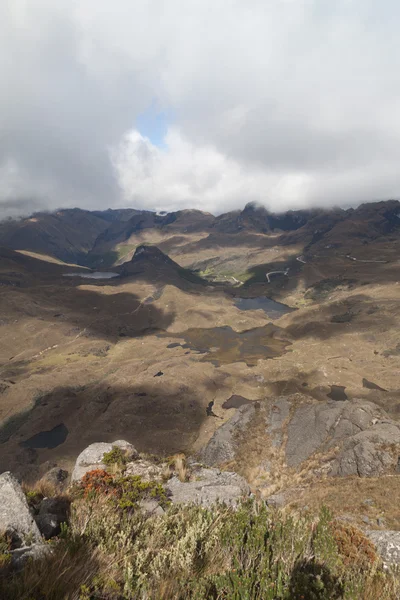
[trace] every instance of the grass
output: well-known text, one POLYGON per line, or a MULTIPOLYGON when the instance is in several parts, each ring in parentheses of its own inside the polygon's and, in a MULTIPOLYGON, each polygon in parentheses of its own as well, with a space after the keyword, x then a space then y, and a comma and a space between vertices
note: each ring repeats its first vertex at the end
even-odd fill
POLYGON ((154 497, 161 493, 159 487, 154 495, 154 483, 141 481, 138 477, 127 478, 94 471, 77 487, 68 525, 63 527, 60 537, 51 542, 52 552, 42 559, 27 564, 22 572, 11 572, 7 561, 0 564, 0 597, 6 600, 192 600, 373 600, 395 600, 400 595, 400 582, 394 573, 383 570, 373 546, 360 530, 334 519, 327 509, 321 509, 318 516, 286 514, 270 510, 262 503, 247 501, 234 509, 219 503, 210 509, 192 505, 166 507, 163 515, 148 515, 138 509, 138 500, 149 495, 154 497), (134 502, 119 502, 125 495, 136 494, 134 502))

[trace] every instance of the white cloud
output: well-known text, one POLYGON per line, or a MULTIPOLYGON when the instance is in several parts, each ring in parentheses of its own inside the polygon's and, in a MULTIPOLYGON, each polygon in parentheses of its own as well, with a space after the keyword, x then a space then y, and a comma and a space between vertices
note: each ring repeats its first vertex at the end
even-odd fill
POLYGON ((128 205, 162 209, 196 207, 220 213, 254 199, 276 210, 314 205, 348 204, 400 195, 400 117, 398 112, 400 51, 398 37, 400 6, 392 0, 375 3, 363 0, 338 0, 332 4, 321 0, 227 0, 219 3, 212 0, 113 0, 35 0, 4 0, 0 5, 0 80, 6 93, 0 94, 0 205, 9 212, 14 198, 16 213, 25 205, 52 207, 65 206, 100 207, 128 205), (168 130, 165 148, 157 148, 134 131, 136 117, 154 101, 175 118, 168 130))

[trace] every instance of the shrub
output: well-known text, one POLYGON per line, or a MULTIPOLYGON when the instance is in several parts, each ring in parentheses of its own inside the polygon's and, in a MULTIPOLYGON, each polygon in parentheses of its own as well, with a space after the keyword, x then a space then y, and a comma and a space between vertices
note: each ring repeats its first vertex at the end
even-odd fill
POLYGON ((171 505, 162 516, 148 515, 134 509, 142 497, 162 494, 162 486, 133 477, 112 476, 104 472, 96 471, 88 475, 79 498, 73 502, 69 527, 64 527, 51 555, 27 566, 22 573, 16 573, 10 578, 0 578, 0 598, 67 600, 338 600, 397 600, 400 596, 400 584, 397 576, 380 568, 379 562, 372 559, 362 533, 334 520, 327 510, 321 510, 319 517, 297 516, 269 510, 265 505, 250 500, 234 509, 218 503, 209 509, 193 505, 171 505), (85 485, 91 490, 85 495, 85 485))
POLYGON ((134 475, 130 476, 112 475, 101 469, 91 471, 85 474, 77 488, 77 494, 86 498, 92 498, 98 495, 106 496, 120 508, 124 509, 136 507, 142 499, 149 498, 157 500, 161 506, 167 506, 168 502, 165 490, 162 485, 153 481, 145 481, 139 476, 134 475))
POLYGON ((106 452, 103 456, 103 463, 109 466, 116 465, 120 467, 124 466, 128 461, 128 456, 124 450, 117 446, 113 446, 112 451, 106 452))

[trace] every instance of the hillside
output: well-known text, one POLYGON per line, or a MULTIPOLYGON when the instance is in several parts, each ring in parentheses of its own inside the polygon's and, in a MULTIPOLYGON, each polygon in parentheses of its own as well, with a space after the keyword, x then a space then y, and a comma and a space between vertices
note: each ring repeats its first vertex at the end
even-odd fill
MULTIPOLYGON (((257 501, 286 510, 296 519, 306 506, 315 520, 324 504, 334 517, 374 536, 400 531, 399 513, 393 500, 400 492, 400 381, 398 332, 400 325, 399 276, 400 226, 398 201, 363 205, 353 210, 311 211, 274 216, 250 204, 242 211, 215 217, 196 211, 163 214, 135 211, 103 211, 82 215, 93 224, 85 249, 77 226, 75 242, 63 256, 80 256, 79 262, 54 256, 45 234, 46 215, 36 237, 20 235, 26 248, 0 247, 0 471, 10 471, 31 486, 55 467, 72 476, 77 456, 91 444, 125 439, 146 459, 153 454, 163 461, 179 452, 211 469, 241 477, 257 501), (32 239, 44 242, 39 251, 29 248, 32 239), (98 271, 85 265, 93 259, 98 271)), ((52 215, 63 229, 57 252, 65 252, 68 224, 79 217, 75 215, 52 215)), ((175 512, 184 524, 189 513, 175 512)), ((198 474, 189 483, 196 487, 198 474)), ((27 220, 27 229, 37 225, 27 220)))

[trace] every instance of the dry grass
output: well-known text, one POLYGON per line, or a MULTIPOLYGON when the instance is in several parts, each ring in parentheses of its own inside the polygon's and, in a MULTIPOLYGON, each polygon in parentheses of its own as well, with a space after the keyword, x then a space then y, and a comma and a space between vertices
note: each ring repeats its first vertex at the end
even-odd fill
POLYGON ((400 530, 400 513, 397 500, 400 496, 400 477, 388 475, 377 478, 364 478, 354 477, 340 478, 328 477, 314 480, 312 487, 297 488, 294 496, 288 507, 295 508, 307 505, 312 511, 317 511, 322 504, 328 506, 336 515, 350 517, 358 524, 365 527, 366 523, 362 518, 369 518, 368 529, 378 529, 377 518, 384 518, 384 529, 400 530))
POLYGON ((60 489, 53 483, 45 479, 40 479, 34 483, 22 482, 22 488, 24 492, 28 496, 32 496, 36 495, 45 498, 51 498, 59 495, 60 489))
POLYGON ((188 467, 186 456, 182 453, 178 453, 168 458, 168 466, 165 468, 167 473, 169 469, 170 476, 166 478, 169 479, 171 475, 171 473, 175 473, 181 482, 185 482, 189 480, 190 476, 190 471, 188 467))

